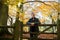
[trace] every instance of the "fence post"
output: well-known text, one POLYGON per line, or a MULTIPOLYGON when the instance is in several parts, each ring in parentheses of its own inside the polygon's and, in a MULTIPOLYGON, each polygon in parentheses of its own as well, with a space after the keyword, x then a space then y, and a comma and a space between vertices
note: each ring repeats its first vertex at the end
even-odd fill
POLYGON ((24 39, 23 38, 23 22, 21 22, 20 26, 21 24, 20 31, 20 40, 24 39))
POLYGON ((60 40, 60 13, 58 13, 58 17, 57 28, 58 40, 60 40))
POLYGON ((14 40, 19 40, 19 35, 20 37, 19 32, 20 26, 20 22, 17 18, 16 21, 14 25, 15 29, 14 27, 14 40))

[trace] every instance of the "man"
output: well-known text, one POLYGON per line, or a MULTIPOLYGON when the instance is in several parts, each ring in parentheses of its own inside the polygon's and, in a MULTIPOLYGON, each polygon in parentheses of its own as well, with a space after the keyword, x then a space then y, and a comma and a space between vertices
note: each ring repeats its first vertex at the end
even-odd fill
POLYGON ((32 32, 37 32, 38 34, 39 30, 38 26, 40 23, 38 19, 39 18, 36 18, 34 13, 32 13, 32 19, 31 17, 27 23, 29 26, 30 24, 30 40, 38 40, 34 38, 35 36, 37 38, 38 35, 32 32))

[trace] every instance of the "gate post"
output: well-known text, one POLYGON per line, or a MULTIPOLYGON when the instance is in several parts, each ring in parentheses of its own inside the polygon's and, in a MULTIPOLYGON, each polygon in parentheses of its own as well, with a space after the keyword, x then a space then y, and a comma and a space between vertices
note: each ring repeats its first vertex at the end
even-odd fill
POLYGON ((19 40, 19 36, 21 36, 19 34, 20 30, 19 32, 20 26, 20 22, 17 17, 15 24, 14 25, 15 29, 14 27, 14 40, 19 40))
POLYGON ((23 38, 23 22, 21 22, 20 33, 20 40, 24 39, 23 38))
POLYGON ((59 16, 57 24, 57 33, 58 35, 57 40, 60 40, 60 13, 59 16))

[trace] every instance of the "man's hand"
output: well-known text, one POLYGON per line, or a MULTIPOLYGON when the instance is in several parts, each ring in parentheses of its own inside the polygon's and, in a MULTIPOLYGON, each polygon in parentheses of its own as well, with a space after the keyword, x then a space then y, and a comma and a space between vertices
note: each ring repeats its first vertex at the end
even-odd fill
POLYGON ((31 23, 31 26, 34 26, 34 23, 31 23))

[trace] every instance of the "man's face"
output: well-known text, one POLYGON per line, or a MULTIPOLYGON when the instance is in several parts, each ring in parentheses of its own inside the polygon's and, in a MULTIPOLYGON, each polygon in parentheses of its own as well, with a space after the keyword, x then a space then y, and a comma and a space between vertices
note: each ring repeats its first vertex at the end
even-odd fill
POLYGON ((35 16, 35 14, 32 14, 32 18, 36 17, 35 16))

